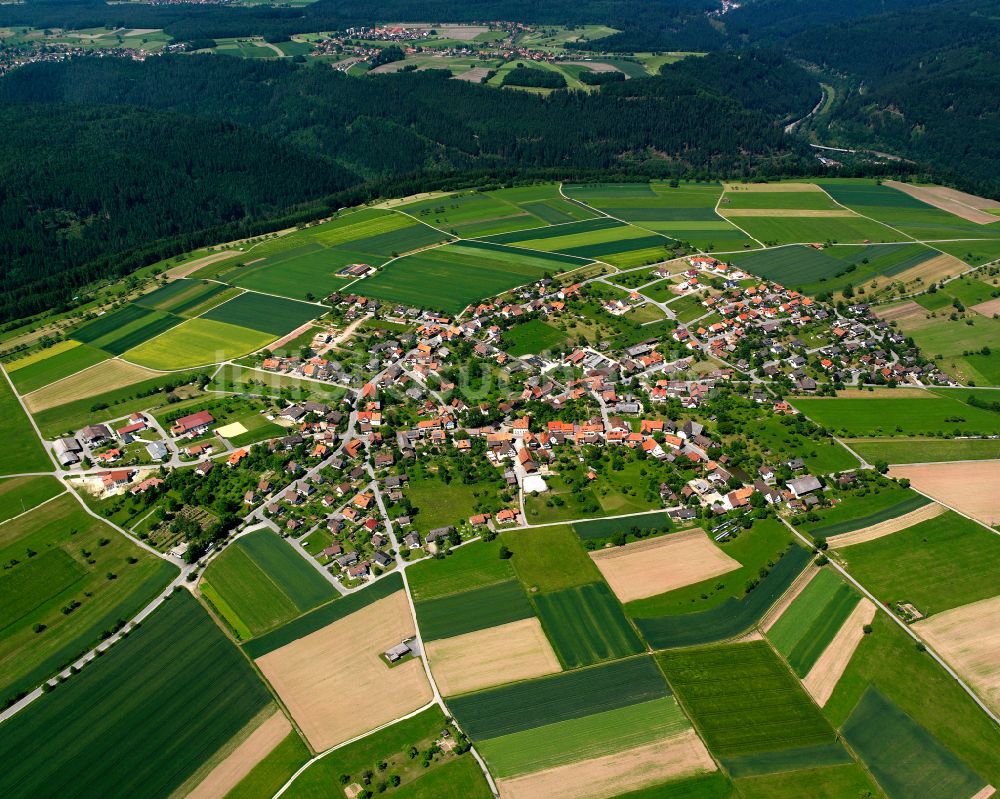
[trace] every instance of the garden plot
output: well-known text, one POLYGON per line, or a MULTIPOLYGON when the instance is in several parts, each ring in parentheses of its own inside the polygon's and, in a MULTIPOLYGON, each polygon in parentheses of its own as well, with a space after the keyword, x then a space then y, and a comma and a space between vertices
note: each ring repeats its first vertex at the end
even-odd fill
POLYGON ((984 461, 975 463, 949 463, 904 465, 894 466, 889 473, 893 477, 909 479, 913 487, 938 501, 989 525, 1000 525, 1000 504, 997 500, 996 489, 1000 484, 1000 461, 984 461))
POLYGON ((975 688, 985 702, 996 712, 1000 713, 1000 597, 993 597, 937 614, 931 618, 917 622, 913 628, 975 688))
POLYGON ((430 701, 432 694, 420 658, 414 658, 390 669, 381 657, 383 651, 416 634, 405 593, 397 592, 325 627, 260 657, 256 663, 271 684, 314 749, 323 750, 413 711, 430 701))
POLYGON ((509 682, 529 679, 558 672, 561 668, 537 618, 528 618, 452 637, 425 643, 426 654, 439 689, 445 696, 487 688, 509 682))
POLYGON ((731 558, 711 542, 701 529, 677 533, 590 553, 592 558, 620 601, 626 602, 663 593, 726 573, 740 567, 739 563, 731 558))

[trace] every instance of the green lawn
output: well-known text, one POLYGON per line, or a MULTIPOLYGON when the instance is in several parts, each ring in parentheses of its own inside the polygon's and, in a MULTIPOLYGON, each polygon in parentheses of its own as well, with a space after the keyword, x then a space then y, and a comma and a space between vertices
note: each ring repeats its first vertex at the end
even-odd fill
POLYGON ((4 626, 0 636, 0 694, 3 698, 35 686, 85 652, 121 620, 129 620, 177 575, 176 567, 138 547, 98 519, 90 515, 67 493, 0 527, 0 561, 6 565, 0 580, 0 604, 4 609, 4 626))
POLYGON ((180 591, 103 657, 0 727, 0 758, 6 764, 0 775, 0 792, 12 799, 44 796, 109 797, 168 797, 272 701, 270 694, 250 666, 187 591, 180 591))
POLYGON ((202 591, 226 620, 240 639, 263 633, 336 596, 337 590, 285 541, 269 530, 259 530, 244 536, 225 549, 221 555, 210 563, 203 576, 202 591))
POLYGON ((65 491, 65 486, 54 477, 38 476, 21 477, 0 479, 0 523, 27 511, 65 491))
POLYGON ((424 601, 502 582, 515 577, 511 561, 499 558, 500 538, 490 542, 476 542, 453 549, 444 560, 432 559, 425 560, 407 569, 407 577, 414 600, 424 601))
POLYGON ((0 474, 14 474, 32 471, 51 471, 54 467, 6 379, 0 379, 0 416, 4 421, 5 442, 0 452, 0 474))
POLYGON ((811 419, 833 431, 840 431, 855 437, 874 435, 933 436, 946 432, 967 435, 988 435, 1000 433, 1000 414, 970 406, 958 400, 928 394, 927 398, 912 397, 882 398, 794 399, 794 405, 811 419))
POLYGON ((457 527, 466 523, 469 518, 476 513, 476 495, 484 489, 481 485, 461 483, 453 479, 449 484, 433 476, 412 479, 406 484, 405 492, 413 507, 413 527, 423 533, 436 528, 452 525, 457 527))
POLYGON ((584 550, 571 526, 548 526, 544 527, 504 531, 501 536, 503 542, 513 554, 511 560, 517 576, 529 591, 551 592, 583 585, 601 580, 600 573, 584 550))
POLYGON ((514 327, 504 334, 505 348, 510 356, 518 357, 529 354, 537 354, 542 353, 565 342, 566 334, 554 327, 538 319, 534 319, 514 327))
POLYGON ((943 439, 921 438, 895 439, 849 439, 844 442, 871 464, 881 460, 893 464, 967 460, 996 459, 1000 458, 1000 439, 943 439))
POLYGON ((839 553, 851 574, 885 603, 909 601, 926 615, 994 596, 1000 583, 1000 538, 976 523, 950 511, 942 515, 881 538, 841 549, 839 553))

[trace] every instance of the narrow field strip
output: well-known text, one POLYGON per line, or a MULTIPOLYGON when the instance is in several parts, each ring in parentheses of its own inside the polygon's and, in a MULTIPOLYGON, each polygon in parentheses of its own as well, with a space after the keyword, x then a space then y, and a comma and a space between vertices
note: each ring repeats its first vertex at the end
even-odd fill
POLYGON ((858 530, 833 536, 827 539, 828 545, 833 548, 841 548, 878 539, 917 524, 937 517, 948 510, 944 507, 934 502, 927 502, 915 510, 858 530))
POLYGON ((803 685, 806 690, 821 707, 825 706, 845 671, 857 647, 864 635, 863 628, 873 620, 877 611, 876 606, 866 598, 862 598, 804 678, 803 685))

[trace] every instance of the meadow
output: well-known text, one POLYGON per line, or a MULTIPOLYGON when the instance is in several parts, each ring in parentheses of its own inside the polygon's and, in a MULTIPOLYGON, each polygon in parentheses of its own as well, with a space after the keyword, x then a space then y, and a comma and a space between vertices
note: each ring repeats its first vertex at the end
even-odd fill
POLYGON ((415 603, 417 618, 423 639, 427 641, 455 636, 504 624, 533 616, 533 611, 519 582, 513 579, 487 586, 415 603))
POLYGON ((200 318, 187 321, 157 338, 140 345, 126 354, 127 360, 152 369, 177 370, 216 363, 245 355, 264 346, 274 339, 275 335, 218 321, 200 318))
POLYGON ((871 771, 890 799, 905 799, 917 795, 925 799, 950 799, 961 796, 973 797, 988 784, 911 718, 873 687, 869 687, 843 727, 843 735, 871 771))
POLYGON ((188 315, 192 310, 202 306, 213 298, 226 291, 227 287, 223 284, 215 281, 191 280, 182 278, 166 284, 136 299, 133 304, 157 310, 166 311, 179 315, 188 315))
POLYGON ((0 559, 4 564, 16 563, 0 575, 0 603, 4 608, 4 626, 0 633, 0 696, 5 697, 36 686, 99 641, 101 634, 133 616, 177 575, 177 568, 134 545, 130 540, 89 514, 67 493, 0 526, 0 559))
POLYGON ((565 668, 575 668, 614 658, 621 658, 641 652, 644 647, 626 617, 618 601, 605 582, 598 582, 534 596, 533 600, 544 629, 560 661, 565 668))
POLYGON ((0 727, 0 757, 6 765, 0 776, 0 792, 10 798, 49 795, 88 797, 167 797, 271 702, 271 696, 247 662, 188 593, 180 590, 140 626, 103 656, 0 727))
POLYGON ((225 799, 270 799, 293 775, 309 758, 310 754, 305 744, 297 733, 293 731, 263 759, 255 765, 245 777, 231 790, 226 794, 225 799))
POLYGON ((459 526, 476 512, 477 495, 483 490, 480 485, 463 483, 456 480, 446 483, 434 475, 412 478, 406 483, 405 492, 413 508, 412 518, 414 529, 424 533, 436 528, 450 525, 459 526))
POLYGON ((40 476, 25 476, 0 479, 0 523, 26 512, 58 495, 65 490, 65 486, 54 477, 40 476))
POLYGON ((503 582, 515 577, 511 561, 499 558, 500 538, 489 542, 475 542, 451 550, 443 560, 433 559, 424 560, 408 568, 407 575, 412 596, 417 603, 503 582))
POLYGON ((656 649, 710 643, 728 638, 744 631, 757 622, 787 589, 809 561, 811 554, 801 547, 792 545, 751 591, 738 599, 731 597, 709 610, 677 616, 637 617, 633 615, 633 619, 643 637, 656 649))
POLYGON ((286 645, 320 630, 376 602, 389 596, 402 588, 402 576, 397 573, 392 573, 378 580, 362 591, 350 594, 333 600, 243 644, 244 651, 255 660, 286 645))
POLYGON ((525 355, 543 353, 564 343, 567 337, 564 332, 538 319, 534 319, 524 323, 517 325, 504 333, 505 350, 510 356, 517 357, 525 355))
POLYGON ((689 728, 689 723, 673 697, 667 696, 581 717, 553 723, 488 740, 480 745, 480 751, 495 776, 501 778, 542 770, 564 764, 611 754, 672 736, 689 728))
POLYGON ((783 613, 768 632, 768 637, 800 678, 805 677, 860 600, 860 596, 830 569, 823 569, 816 575, 783 613))
POLYGON ((324 313, 326 309, 316 305, 253 292, 247 292, 216 307, 204 314, 201 319, 212 320, 277 336, 285 334, 324 313))
POLYGON ((751 236, 767 245, 826 243, 840 244, 855 243, 878 243, 899 242, 903 236, 878 222, 858 216, 809 217, 771 216, 741 216, 732 220, 751 236))
POLYGON ((853 797, 883 796, 861 766, 851 763, 741 778, 735 781, 741 799, 801 799, 804 795, 813 799, 842 799, 853 797))
POLYGON ((766 641, 750 642, 664 653, 656 656, 671 686, 711 751, 725 762, 726 758, 783 750, 793 750, 818 747, 813 754, 822 757, 827 745, 835 743, 834 731, 794 677, 780 661, 766 641))
POLYGON ((945 432, 965 435, 1000 435, 1000 414, 968 405, 958 400, 929 394, 926 398, 900 398, 794 399, 795 406, 815 422, 831 430, 855 437, 888 435, 915 436, 923 435, 934 436, 945 432))
POLYGON ((459 723, 469 736, 478 742, 566 720, 575 719, 664 697, 671 693, 652 656, 641 656, 508 685, 451 698, 449 705, 459 723))
POLYGON ((530 252, 500 245, 468 241, 457 244, 451 244, 403 257, 393 262, 377 274, 355 285, 355 290, 362 294, 395 303, 437 308, 448 313, 457 313, 471 303, 543 277, 547 273, 554 273, 586 264, 589 260, 548 253, 530 252))
POLYGON ((953 608, 995 595, 1000 579, 1000 539, 980 525, 953 512, 949 512, 879 539, 847 547, 839 552, 851 574, 884 602, 910 601, 925 615, 953 608))
POLYGON ((0 474, 15 474, 27 471, 49 471, 53 469, 53 464, 38 438, 29 419, 22 408, 6 379, 0 376, 0 418, 4 418, 5 445, 0 451, 0 474))
POLYGON ((243 536, 223 551, 205 570, 201 589, 239 638, 244 640, 267 631, 336 596, 336 589, 287 543, 270 530, 258 530, 243 536))
POLYGON ((893 464, 989 459, 1000 459, 1000 439, 943 439, 921 438, 897 439, 868 439, 847 439, 845 443, 871 464, 880 461, 893 464))
POLYGON ((536 589, 541 592, 552 592, 600 581, 600 573, 582 547, 579 539, 570 526, 559 525, 535 529, 507 530, 501 534, 501 539, 512 553, 511 562, 518 577, 528 590, 536 589))
POLYGON ((337 403, 344 395, 345 391, 342 387, 328 385, 315 381, 302 379, 249 368, 234 364, 225 364, 216 374, 206 388, 213 391, 253 394, 264 396, 281 396, 291 390, 293 397, 307 399, 311 398, 333 404, 337 403))
POLYGON ((68 339, 24 358, 5 364, 11 379, 20 394, 28 393, 108 359, 108 353, 97 348, 68 339))

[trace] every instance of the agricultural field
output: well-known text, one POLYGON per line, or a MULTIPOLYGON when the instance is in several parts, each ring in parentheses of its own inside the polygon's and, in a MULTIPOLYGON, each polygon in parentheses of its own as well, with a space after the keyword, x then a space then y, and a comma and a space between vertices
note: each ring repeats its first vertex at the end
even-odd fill
POLYGON ((0 690, 4 698, 34 687, 85 652, 100 640, 102 633, 131 618, 177 575, 177 568, 142 549, 87 511, 67 492, 0 526, 0 560, 6 565, 0 581, 5 622, 0 639, 0 672, 3 676, 0 690))
POLYGON ((529 354, 539 354, 561 345, 566 341, 566 334, 560 330, 540 320, 536 319, 517 325, 504 333, 505 349, 508 354, 514 357, 518 357, 529 354))
POLYGON ((591 260, 550 253, 524 251, 516 248, 482 242, 462 241, 400 258, 375 275, 354 285, 354 290, 375 298, 407 305, 425 306, 432 305, 447 313, 457 313, 471 303, 543 277, 546 273, 555 273, 586 265, 591 260), (433 299, 429 302, 427 290, 430 285, 436 286, 433 299))
MULTIPOLYGON (((633 252, 659 248, 663 250, 673 244, 672 240, 612 219, 600 218, 581 222, 572 223, 492 237, 490 241, 532 250, 561 253, 588 259, 602 260, 621 266, 632 265, 629 261, 633 252)), ((661 257, 653 260, 665 260, 661 257)))
POLYGON ((869 463, 881 461, 891 464, 908 464, 913 463, 1000 459, 1000 439, 946 439, 924 438, 895 439, 877 438, 865 438, 863 439, 846 439, 845 443, 869 463))
POLYGON ((119 355, 158 336, 184 321, 179 316, 134 304, 130 304, 119 310, 105 314, 72 332, 72 339, 102 350, 112 355, 119 355))
POLYGON ((76 401, 98 396, 116 389, 126 389, 164 375, 162 373, 116 358, 103 361, 72 376, 50 384, 25 395, 24 402, 31 413, 37 416, 40 412, 66 405, 76 401))
POLYGON ((258 530, 242 537, 223 551, 206 569, 200 586, 202 593, 229 625, 239 639, 246 640, 288 621, 337 595, 336 589, 287 543, 269 530, 258 530))
POLYGON ((284 795, 292 799, 322 799, 330 796, 333 785, 341 786, 342 775, 347 775, 349 784, 362 784, 364 773, 370 770, 378 774, 373 789, 380 781, 399 777, 399 786, 390 789, 387 795, 406 797, 410 799, 464 799, 489 799, 490 793, 486 781, 470 754, 441 753, 433 756, 425 768, 422 758, 413 758, 407 753, 412 746, 421 754, 427 752, 440 737, 447 721, 440 709, 435 706, 342 748, 313 763, 297 777, 284 795), (384 769, 377 768, 380 763, 386 764, 384 769))
POLYGON ((600 573, 585 552, 578 538, 570 526, 557 525, 534 529, 509 530, 502 532, 501 539, 512 553, 511 562, 518 577, 528 591, 553 592, 584 585, 600 580, 600 573))
POLYGON ((889 481, 887 485, 868 488, 867 493, 849 492, 844 494, 833 508, 817 511, 818 521, 808 521, 800 525, 814 537, 829 537, 862 529, 911 512, 927 504, 930 500, 914 491, 902 488, 889 481))
POLYGON ((213 391, 220 391, 229 393, 258 395, 267 397, 287 394, 289 389, 296 398, 313 399, 333 404, 341 400, 345 392, 342 387, 326 385, 322 383, 250 368, 234 364, 225 364, 214 376, 207 388, 213 391))
POLYGON ((830 569, 822 569, 799 594, 768 631, 768 636, 779 653, 786 659, 793 670, 801 678, 805 678, 838 631, 854 610, 861 597, 830 569))
POLYGON ((815 422, 832 431, 854 437, 875 436, 940 436, 945 433, 960 435, 1000 435, 1000 414, 971 406, 957 399, 928 393, 925 398, 908 397, 896 399, 880 398, 794 399, 795 406, 815 422))
POLYGON ((550 593, 539 593, 532 598, 543 627, 561 663, 567 668, 575 668, 614 658, 621 658, 641 652, 644 647, 625 615, 618 601, 605 583, 600 582, 573 587, 550 593))
POLYGON ((0 522, 4 522, 30 510, 62 493, 66 489, 55 477, 39 476, 26 476, 0 479, 0 522))
POLYGON ((19 393, 25 394, 79 372, 105 360, 110 356, 102 350, 68 339, 51 347, 6 364, 6 368, 11 379, 19 393))
POLYGON ((416 602, 425 601, 495 584, 511 579, 515 576, 511 562, 498 556, 500 540, 496 539, 490 542, 476 542, 451 550, 443 560, 429 559, 415 564, 406 570, 412 596, 416 602))
POLYGON ((267 755, 256 763, 225 795, 226 799, 270 799, 295 773, 309 759, 310 754, 305 744, 297 733, 293 731, 267 755))
POLYGON ((136 299, 133 304, 144 307, 190 317, 193 311, 202 307, 227 290, 227 285, 215 281, 193 280, 182 278, 163 285, 155 290, 136 299))
POLYGON ((1000 460, 959 463, 923 464, 895 466, 891 471, 892 476, 908 479, 915 488, 944 504, 985 524, 992 526, 1000 525, 1000 516, 994 492, 997 481, 1000 477, 1000 460))
POLYGON ((925 615, 941 612, 995 595, 1000 577, 1000 538, 981 526, 953 512, 948 513, 878 539, 841 549, 839 554, 850 573, 884 603, 909 602, 925 615))
POLYGON ((949 799, 960 796, 975 797, 988 783, 973 771, 922 727, 873 687, 869 687, 843 727, 844 737, 868 767, 890 799, 904 799, 916 795, 930 799, 949 799))
POLYGON ((711 751, 737 776, 742 776, 851 762, 850 756, 836 740, 833 729, 765 640, 663 653, 657 656, 671 686, 711 751))
POLYGON ((0 727, 0 752, 6 767, 0 775, 0 790, 7 797, 35 797, 52 793, 88 797, 170 796, 258 715, 272 705, 270 694, 248 664, 188 592, 180 590, 129 636, 52 693, 41 698, 0 727))
POLYGON ((4 420, 4 428, 6 435, 5 445, 0 452, 0 474, 17 474, 27 470, 40 471, 51 471, 53 464, 38 438, 27 415, 22 408, 8 382, 5 375, 0 375, 0 415, 4 420))
POLYGON ((234 326, 246 328, 274 336, 279 336, 289 332, 322 314, 326 310, 322 306, 251 292, 247 292, 216 307, 202 315, 201 319, 224 323, 234 326))
POLYGON ((618 532, 622 532, 635 537, 636 532, 661 533, 670 532, 673 528, 673 524, 666 513, 662 511, 656 511, 646 514, 636 515, 625 518, 597 519, 574 523, 572 528, 582 541, 602 541, 610 538, 618 532))
POLYGON ((245 355, 263 347, 274 339, 275 335, 218 321, 200 318, 186 321, 168 332, 129 351, 125 356, 128 361, 151 369, 176 370, 216 363, 245 355))
POLYGON ((519 581, 509 580, 416 603, 417 618, 423 639, 429 641, 457 636, 533 617, 533 611, 519 581))

